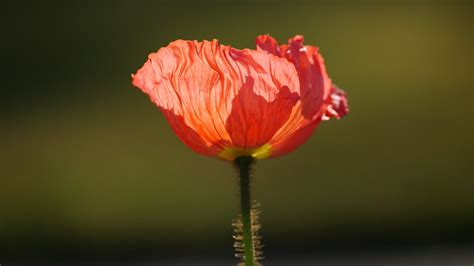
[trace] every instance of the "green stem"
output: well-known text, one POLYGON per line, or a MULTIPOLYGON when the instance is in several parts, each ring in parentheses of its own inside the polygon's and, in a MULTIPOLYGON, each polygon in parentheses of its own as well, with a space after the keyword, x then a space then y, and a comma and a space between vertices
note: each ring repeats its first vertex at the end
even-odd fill
POLYGON ((235 159, 235 164, 239 170, 240 183, 241 203, 241 211, 243 230, 243 238, 242 242, 244 247, 244 266, 254 266, 254 257, 255 257, 253 244, 252 233, 251 207, 250 180, 250 169, 252 164, 254 160, 253 157, 246 156, 244 157, 239 157, 235 159))

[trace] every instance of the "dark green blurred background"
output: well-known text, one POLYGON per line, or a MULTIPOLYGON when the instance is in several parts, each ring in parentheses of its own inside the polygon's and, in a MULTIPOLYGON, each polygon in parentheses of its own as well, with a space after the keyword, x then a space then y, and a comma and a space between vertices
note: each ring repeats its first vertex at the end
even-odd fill
POLYGON ((304 146, 287 156, 258 162, 254 188, 262 209, 263 235, 268 257, 317 256, 322 251, 337 254, 337 250, 406 248, 438 245, 473 248, 474 232, 473 125, 473 1, 363 1, 277 2, 197 1, 193 2, 127 1, 18 1, 4 5, 1 12, 2 88, 0 126, 0 257, 21 259, 97 257, 158 257, 162 258, 201 257, 232 258, 231 222, 238 209, 237 187, 234 169, 227 163, 195 154, 177 139, 157 108, 137 89, 131 86, 130 77, 145 61, 148 54, 176 39, 217 39, 238 48, 253 48, 256 35, 270 33, 282 43, 295 34, 304 34, 307 44, 319 45, 333 81, 348 92, 351 114, 342 120, 323 123, 304 146))

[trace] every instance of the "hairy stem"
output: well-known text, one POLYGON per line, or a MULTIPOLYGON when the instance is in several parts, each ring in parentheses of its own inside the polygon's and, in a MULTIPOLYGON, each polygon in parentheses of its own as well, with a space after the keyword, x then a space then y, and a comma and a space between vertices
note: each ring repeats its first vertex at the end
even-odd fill
POLYGON ((250 188, 250 168, 254 161, 253 157, 247 156, 245 157, 239 157, 235 159, 235 164, 239 170, 240 184, 241 212, 242 226, 243 240, 242 238, 243 250, 243 261, 245 266, 255 266, 255 250, 252 231, 251 199, 250 188))

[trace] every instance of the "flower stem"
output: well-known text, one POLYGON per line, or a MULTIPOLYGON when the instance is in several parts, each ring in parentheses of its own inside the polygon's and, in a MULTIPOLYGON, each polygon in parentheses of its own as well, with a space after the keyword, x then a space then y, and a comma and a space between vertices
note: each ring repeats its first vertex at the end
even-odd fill
POLYGON ((252 230, 251 200, 250 185, 250 174, 251 166, 254 161, 253 157, 249 156, 239 157, 235 159, 235 164, 239 170, 240 184, 241 212, 242 224, 243 238, 242 240, 244 251, 243 261, 245 266, 255 266, 255 257, 254 250, 255 252, 252 230))

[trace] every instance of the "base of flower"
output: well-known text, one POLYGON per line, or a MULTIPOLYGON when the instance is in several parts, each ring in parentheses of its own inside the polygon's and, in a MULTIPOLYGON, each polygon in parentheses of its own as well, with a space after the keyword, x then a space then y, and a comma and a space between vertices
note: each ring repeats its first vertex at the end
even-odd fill
POLYGON ((256 159, 262 159, 267 158, 270 156, 271 152, 271 145, 269 144, 265 144, 257 148, 236 148, 228 147, 226 148, 218 154, 218 157, 222 159, 230 161, 234 161, 236 162, 238 158, 242 158, 249 157, 256 159))

